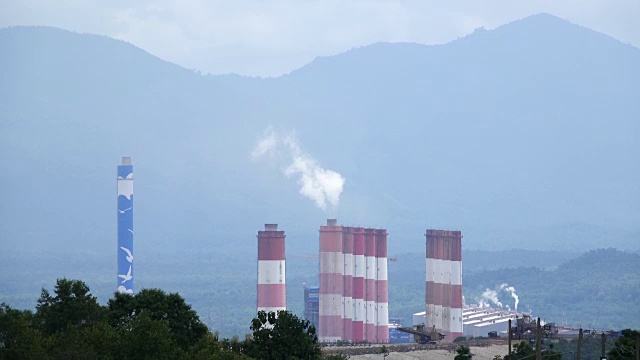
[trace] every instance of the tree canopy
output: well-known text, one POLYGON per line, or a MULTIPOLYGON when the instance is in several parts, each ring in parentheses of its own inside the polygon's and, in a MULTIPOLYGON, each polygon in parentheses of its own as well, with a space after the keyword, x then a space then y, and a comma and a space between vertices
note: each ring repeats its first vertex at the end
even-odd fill
POLYGON ((621 332, 622 336, 615 342, 615 346, 610 349, 608 353, 608 359, 615 360, 631 360, 635 358, 635 351, 636 341, 640 341, 640 335, 640 331, 633 330, 629 329, 626 329, 621 332))
POLYGON ((112 326, 126 325, 135 318, 143 315, 153 321, 163 321, 178 346, 185 350, 192 346, 202 339, 208 331, 207 327, 202 323, 197 315, 178 293, 168 294, 159 289, 144 289, 134 295, 122 293, 116 293, 108 303, 108 310, 109 320, 112 326))
POLYGON ((470 349, 468 346, 459 346, 456 350, 456 355, 453 360, 471 360, 473 355, 471 354, 470 349))
POLYGON ((189 304, 178 293, 167 293, 159 289, 145 289, 134 295, 115 293, 105 306, 100 305, 86 284, 79 280, 58 279, 52 293, 43 288, 35 312, 14 309, 6 304, 0 304, 0 359, 61 359, 82 358, 121 359, 300 359, 314 360, 322 358, 321 349, 317 339, 315 328, 308 322, 289 312, 269 313, 259 312, 248 328, 254 332, 241 340, 237 335, 230 339, 221 339, 204 325, 189 304))
POLYGON ((86 284, 79 280, 58 279, 52 293, 43 288, 34 313, 27 310, 16 310, 5 304, 0 304, 0 359, 24 358, 43 359, 93 358, 114 359, 238 359, 243 357, 239 347, 225 346, 226 339, 220 340, 202 323, 197 315, 179 294, 168 294, 158 289, 145 289, 135 295, 116 293, 106 306, 100 305, 86 284))
POLYGON ((520 360, 525 358, 529 359, 535 356, 535 351, 526 341, 521 341, 521 342, 513 346, 513 351, 511 356, 507 355, 502 359, 506 360, 520 360))
POLYGON ((253 320, 250 328, 253 332, 253 344, 251 355, 259 359, 317 359, 321 357, 321 349, 317 339, 315 327, 306 320, 300 319, 295 315, 286 311, 280 311, 277 313, 260 311, 253 320))

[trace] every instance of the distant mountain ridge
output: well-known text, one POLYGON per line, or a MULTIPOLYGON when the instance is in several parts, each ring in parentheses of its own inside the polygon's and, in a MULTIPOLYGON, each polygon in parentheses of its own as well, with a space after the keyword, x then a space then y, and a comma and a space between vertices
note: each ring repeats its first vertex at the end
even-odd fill
POLYGON ((319 58, 286 76, 265 79, 234 76, 205 76, 163 61, 127 43, 95 35, 77 34, 57 29, 24 27, 0 29, 0 47, 7 56, 0 57, 0 138, 1 166, 11 170, 0 175, 5 209, 12 209, 0 223, 4 247, 57 246, 58 241, 99 252, 112 249, 115 230, 113 174, 120 155, 132 155, 136 172, 136 227, 138 249, 143 253, 157 246, 198 248, 216 246, 223 251, 242 251, 249 256, 255 251, 255 233, 265 222, 278 222, 287 232, 290 249, 302 252, 317 251, 317 229, 325 217, 337 216, 342 223, 389 228, 390 251, 405 252, 423 248, 425 227, 461 229, 465 235, 465 248, 597 248, 603 244, 637 250, 640 190, 635 181, 640 175, 637 163, 640 105, 635 97, 640 91, 640 49, 549 15, 536 15, 489 31, 479 30, 468 36, 444 45, 374 44, 331 57, 319 58), (273 164, 251 161, 249 153, 267 126, 296 131, 303 147, 325 167, 338 171, 347 179, 340 206, 325 213, 299 194, 297 184, 273 164))

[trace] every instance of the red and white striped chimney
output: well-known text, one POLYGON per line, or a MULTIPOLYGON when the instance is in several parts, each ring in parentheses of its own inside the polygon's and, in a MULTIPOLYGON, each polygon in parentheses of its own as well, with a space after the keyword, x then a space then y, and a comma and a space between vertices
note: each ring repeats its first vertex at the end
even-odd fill
POLYGON ((389 335, 388 300, 388 285, 387 262, 387 231, 383 229, 375 231, 376 247, 376 259, 377 263, 376 284, 376 301, 377 305, 376 318, 376 334, 377 342, 382 343, 388 343, 389 335))
POLYGON ((343 227, 343 257, 344 261, 343 280, 343 341, 352 341, 353 307, 352 291, 353 283, 353 271, 354 267, 353 256, 354 239, 351 227, 343 227))
POLYGON ((285 235, 284 231, 278 231, 278 224, 265 224, 265 229, 262 231, 258 231, 258 272, 257 299, 257 311, 276 312, 286 309, 286 294, 285 235))
POLYGON ((337 225, 337 220, 333 219, 327 219, 327 226, 320 226, 319 277, 319 313, 318 338, 320 342, 331 342, 342 340, 344 335, 343 330, 344 307, 343 296, 343 292, 344 288, 343 283, 344 261, 343 248, 343 227, 337 225))
POLYGON ((461 240, 462 236, 460 231, 449 231, 428 229, 426 233, 426 291, 425 295, 426 307, 426 324, 429 328, 434 325, 438 331, 445 335, 444 342, 451 342, 463 334, 462 327, 462 271, 461 240))
POLYGON ((377 332, 376 325, 377 321, 376 317, 377 313, 377 286, 376 277, 377 273, 376 250, 376 244, 375 229, 364 229, 365 233, 365 264, 366 268, 365 273, 365 317, 365 340, 372 343, 377 342, 377 332))
POLYGON ((451 258, 451 285, 452 289, 451 308, 451 339, 454 340, 463 335, 463 319, 462 310, 463 306, 462 293, 462 257, 461 244, 462 236, 459 231, 453 239, 451 258))
POLYGON ((360 342, 365 340, 364 335, 364 324, 366 311, 365 308, 364 296, 365 282, 365 272, 366 268, 365 263, 365 241, 364 228, 353 228, 354 244, 354 270, 352 294, 354 306, 354 319, 352 327, 353 333, 353 341, 360 342))

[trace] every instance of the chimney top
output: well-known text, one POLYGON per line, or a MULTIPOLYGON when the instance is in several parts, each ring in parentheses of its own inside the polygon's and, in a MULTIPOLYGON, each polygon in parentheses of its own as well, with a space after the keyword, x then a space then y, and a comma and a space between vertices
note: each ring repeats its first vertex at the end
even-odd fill
POLYGON ((337 226, 337 219, 327 219, 327 226, 337 226))
POLYGON ((121 165, 131 165, 131 157, 122 157, 121 165))
POLYGON ((276 224, 265 224, 265 231, 277 231, 278 229, 278 225, 276 224))

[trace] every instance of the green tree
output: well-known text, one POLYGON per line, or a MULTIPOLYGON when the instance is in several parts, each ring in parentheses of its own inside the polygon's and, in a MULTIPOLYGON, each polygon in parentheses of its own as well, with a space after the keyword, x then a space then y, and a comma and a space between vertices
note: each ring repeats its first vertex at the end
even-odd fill
POLYGON ((473 355, 471 354, 470 349, 469 347, 462 345, 456 349, 456 355, 453 360, 471 360, 473 355))
POLYGON ((153 320, 147 310, 143 310, 125 324, 121 324, 118 329, 119 345, 119 352, 118 357, 130 359, 172 359, 179 358, 184 355, 181 350, 176 344, 172 335, 168 321, 164 320, 153 320))
POLYGON ((87 325, 69 325, 65 331, 58 332, 49 336, 46 343, 47 352, 51 357, 59 359, 93 359, 97 358, 108 359, 116 358, 117 354, 116 349, 121 348, 115 331, 105 320, 87 325))
POLYGON ((42 334, 36 329, 30 328, 30 323, 33 316, 32 312, 13 309, 3 302, 0 306, 0 359, 46 359, 47 357, 45 350, 42 346, 43 340, 42 334))
POLYGON ((535 356, 535 352, 533 348, 524 341, 521 341, 520 343, 514 346, 513 352, 511 356, 508 355, 504 356, 504 360, 519 360, 525 358, 531 358, 535 356))
POLYGON ((380 350, 380 352, 383 356, 383 358, 385 358, 389 355, 389 351, 385 345, 383 345, 380 350))
POLYGON ((622 330, 622 336, 616 340, 613 347, 609 350, 608 355, 608 359, 615 360, 631 360, 635 358, 635 353, 636 339, 640 338, 640 331, 628 329, 624 329, 626 330, 622 330))
POLYGON ((258 359, 317 359, 321 358, 321 349, 317 339, 315 327, 310 325, 309 321, 301 319, 287 311, 280 311, 277 313, 260 311, 252 321, 250 328, 253 332, 253 345, 250 355, 258 359))
POLYGON ((555 347, 553 343, 550 343, 548 349, 542 349, 541 357, 546 360, 561 360, 562 356, 562 353, 554 350, 555 347))
POLYGON ((108 303, 108 315, 111 325, 117 327, 126 324, 143 313, 152 320, 161 320, 165 321, 171 335, 179 347, 186 351, 192 346, 196 344, 210 332, 195 312, 177 292, 168 294, 159 289, 144 289, 135 295, 116 293, 108 303))
POLYGON ((91 294, 88 286, 83 282, 79 280, 68 280, 63 278, 57 280, 54 290, 55 296, 51 296, 49 292, 43 288, 37 304, 34 320, 37 327, 46 335, 52 335, 57 333, 66 331, 69 327, 76 326, 88 326, 94 322, 98 322, 104 319, 105 309, 99 305, 95 297, 91 294))

